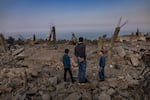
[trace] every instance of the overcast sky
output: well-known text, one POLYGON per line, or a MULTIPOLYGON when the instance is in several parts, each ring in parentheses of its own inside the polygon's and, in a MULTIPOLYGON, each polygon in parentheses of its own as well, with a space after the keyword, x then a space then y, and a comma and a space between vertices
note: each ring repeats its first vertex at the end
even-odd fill
POLYGON ((42 31, 49 31, 50 24, 54 24, 55 25, 58 32, 89 32, 93 31, 97 32, 112 31, 117 25, 119 19, 122 15, 122 23, 126 20, 128 20, 128 24, 125 25, 122 29, 122 30, 127 31, 136 31, 137 27, 142 31, 145 32, 150 32, 150 0, 0 0, 0 32, 26 32, 37 31, 35 32, 42 31))

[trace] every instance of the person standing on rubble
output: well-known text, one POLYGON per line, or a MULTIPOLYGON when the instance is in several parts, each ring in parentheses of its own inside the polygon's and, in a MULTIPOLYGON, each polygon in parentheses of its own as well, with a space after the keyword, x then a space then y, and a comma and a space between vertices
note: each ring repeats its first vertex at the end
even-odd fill
POLYGON ((52 26, 51 32, 49 37, 49 41, 51 41, 52 40, 53 42, 54 47, 56 48, 56 30, 55 26, 52 26), (52 39, 51 39, 51 38, 52 38, 52 39))
POLYGON ((65 49, 65 53, 62 58, 64 67, 64 79, 65 83, 67 80, 66 79, 66 75, 68 71, 69 73, 73 84, 75 80, 74 81, 71 69, 71 65, 70 58, 68 54, 69 53, 69 49, 65 49))
POLYGON ((105 77, 104 75, 105 61, 104 51, 102 50, 100 50, 99 53, 98 53, 100 57, 99 62, 99 74, 98 72, 100 80, 100 81, 104 81, 105 77))
POLYGON ((84 43, 83 42, 83 37, 80 37, 79 40, 78 44, 75 48, 75 56, 77 57, 78 65, 78 77, 79 83, 86 83, 87 82, 86 77, 86 47, 84 43))
POLYGON ((72 33, 72 39, 71 40, 73 45, 76 45, 77 43, 77 39, 74 33, 72 33))

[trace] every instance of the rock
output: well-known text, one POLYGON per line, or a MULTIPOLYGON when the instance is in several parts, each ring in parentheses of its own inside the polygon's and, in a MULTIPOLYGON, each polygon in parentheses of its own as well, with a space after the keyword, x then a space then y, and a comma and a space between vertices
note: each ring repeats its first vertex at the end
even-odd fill
POLYGON ((104 92, 102 92, 98 98, 98 100, 111 100, 111 97, 104 92))
POLYGON ((26 96, 25 94, 23 95, 22 95, 18 93, 16 95, 12 97, 12 100, 25 100, 26 96))
POLYGON ((11 54, 14 56, 19 54, 24 51, 24 48, 21 48, 16 50, 11 54))
POLYGON ((63 82, 61 83, 56 86, 56 90, 64 90, 65 86, 65 83, 63 82))
POLYGON ((24 58, 26 58, 25 54, 23 53, 21 53, 17 55, 16 54, 15 59, 20 60, 24 60, 24 58))
POLYGON ((128 89, 128 83, 121 80, 117 82, 118 85, 116 86, 120 89, 128 89))
POLYGON ((81 99, 81 95, 77 94, 78 93, 73 93, 71 94, 67 97, 63 100, 80 100, 81 99))
POLYGON ((58 81, 56 76, 52 76, 54 77, 50 77, 49 80, 50 84, 53 85, 57 85, 57 83, 58 81))
POLYGON ((128 81, 128 87, 132 87, 136 85, 136 86, 139 85, 139 80, 132 80, 128 81))
POLYGON ((128 98, 129 96, 129 92, 124 90, 122 91, 118 91, 119 94, 124 97, 128 98))
POLYGON ((27 73, 34 77, 37 77, 38 76, 38 72, 36 68, 32 67, 27 69, 27 73))
POLYGON ((13 89, 11 87, 1 86, 0 84, 0 91, 3 93, 8 93, 12 92, 13 89))
POLYGON ((56 87, 52 86, 48 87, 47 90, 51 92, 56 90, 56 87))
POLYGON ((82 89, 89 89, 90 88, 90 84, 89 83, 85 83, 83 84, 79 84, 79 88, 82 89))
POLYGON ((42 100, 50 100, 51 98, 50 94, 42 94, 41 97, 42 95, 42 100))
POLYGON ((115 81, 111 81, 110 83, 109 81, 109 86, 113 88, 116 88, 117 87, 117 83, 115 81))
POLYGON ((133 79, 131 75, 127 74, 126 78, 129 88, 131 85, 131 87, 135 85, 139 85, 139 80, 137 80, 133 79))
POLYGON ((96 81, 92 81, 90 84, 91 89, 95 89, 98 85, 97 79, 96 81))
POLYGON ((99 100, 99 96, 100 95, 97 94, 93 95, 93 100, 99 100))
POLYGON ((139 61, 137 56, 133 54, 130 54, 130 59, 133 66, 138 66, 139 65, 139 61))
POLYGON ((127 81, 133 80, 132 76, 128 74, 127 74, 125 78, 126 78, 127 81))
POLYGON ((105 90, 106 90, 110 87, 106 86, 101 86, 100 89, 105 90))
POLYGON ((122 46, 119 46, 115 48, 117 52, 118 55, 122 58, 126 55, 125 51, 122 46))
POLYGON ((100 82, 99 84, 99 88, 102 90, 106 90, 109 89, 109 84, 107 83, 105 83, 105 80, 104 82, 100 82))
POLYGON ((111 88, 107 90, 107 94, 110 95, 111 95, 115 94, 115 90, 112 88, 111 88))
POLYGON ((87 92, 82 95, 82 100, 92 100, 92 96, 91 93, 87 92))

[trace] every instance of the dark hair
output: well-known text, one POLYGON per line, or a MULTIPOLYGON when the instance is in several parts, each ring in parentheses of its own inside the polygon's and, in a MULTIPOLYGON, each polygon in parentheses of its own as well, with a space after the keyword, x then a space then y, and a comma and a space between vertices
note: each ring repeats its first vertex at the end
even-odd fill
POLYGON ((69 49, 65 49, 65 53, 69 54, 67 53, 69 53, 69 49))
POLYGON ((83 42, 83 37, 79 37, 79 42, 83 42))
POLYGON ((104 50, 100 50, 100 53, 101 51, 104 55, 104 50))

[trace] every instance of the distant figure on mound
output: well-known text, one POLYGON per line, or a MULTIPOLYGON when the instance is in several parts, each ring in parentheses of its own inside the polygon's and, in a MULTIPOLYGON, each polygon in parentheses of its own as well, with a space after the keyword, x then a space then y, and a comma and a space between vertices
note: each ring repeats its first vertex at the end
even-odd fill
POLYGON ((67 70, 69 73, 73 84, 74 81, 71 69, 71 63, 70 58, 68 54, 69 53, 69 49, 65 49, 65 54, 64 54, 62 59, 64 67, 64 81, 66 82, 67 81, 66 78, 67 70))
POLYGON ((74 33, 72 33, 72 37, 71 42, 74 46, 75 45, 77 44, 77 39, 74 33))
POLYGON ((84 43, 83 42, 83 37, 80 37, 79 40, 78 44, 75 48, 75 56, 77 57, 78 65, 78 77, 79 83, 86 83, 87 82, 86 77, 86 47, 84 43))
POLYGON ((49 41, 53 41, 54 46, 56 47, 56 30, 55 26, 52 26, 51 33, 50 31, 49 41))
POLYGON ((104 81, 105 79, 104 72, 105 64, 105 60, 104 51, 102 50, 100 50, 99 53, 98 53, 100 57, 99 62, 99 75, 100 81, 104 81))

